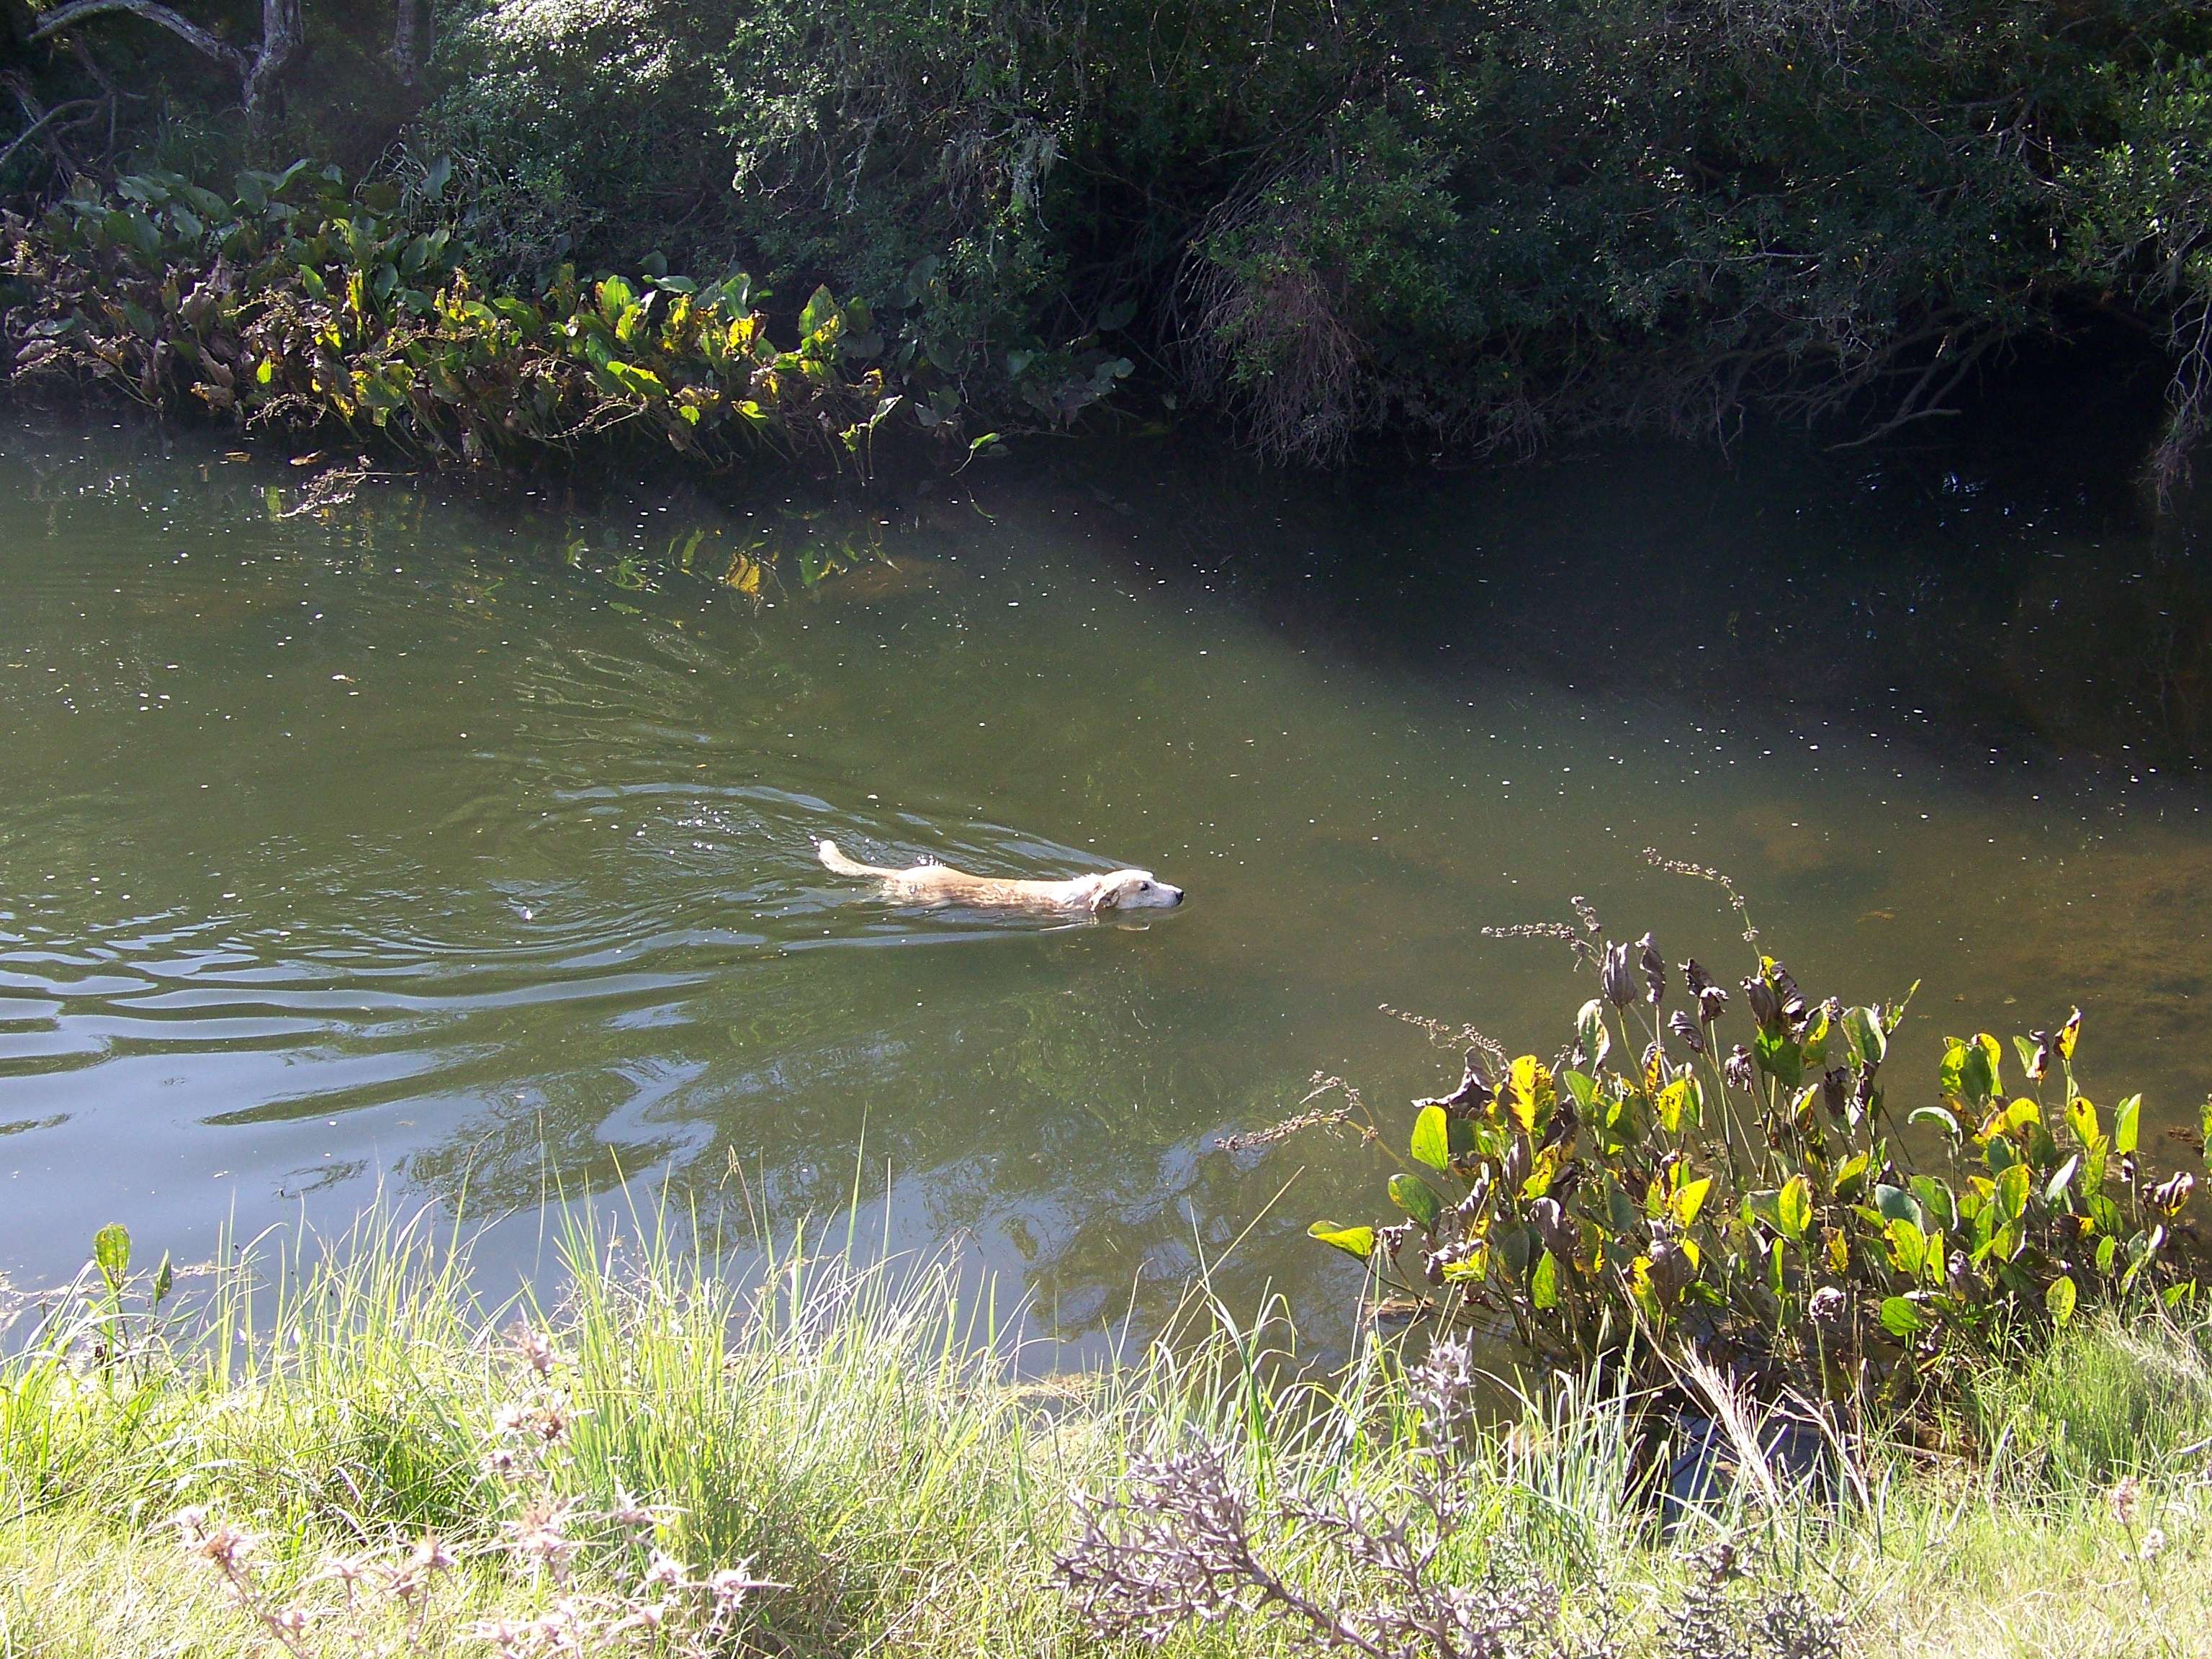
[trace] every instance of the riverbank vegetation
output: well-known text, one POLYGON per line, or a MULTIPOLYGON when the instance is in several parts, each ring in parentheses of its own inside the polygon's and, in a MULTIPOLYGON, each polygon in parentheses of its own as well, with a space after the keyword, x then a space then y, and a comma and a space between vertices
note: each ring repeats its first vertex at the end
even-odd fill
POLYGON ((1577 900, 1577 924, 1530 924, 1498 931, 1565 945, 1597 983, 1556 1055, 1513 1057, 1475 1029, 1431 1029, 1468 1045, 1458 1086, 1418 1106, 1407 1153, 1388 1190, 1401 1218, 1384 1227, 1316 1223, 1314 1237, 1370 1264, 1382 1284, 1427 1306, 1442 1322, 1504 1323, 1522 1350, 1564 1369, 1605 1354, 1646 1389, 1662 1394, 1692 1369, 1715 1365, 1762 1398, 1884 1407, 1912 1416, 1957 1401, 1978 1370, 2023 1340, 2064 1329, 2087 1309, 2145 1297, 2172 1308, 2195 1300, 2205 1253, 2191 1211, 2198 1176, 2167 1153, 2201 1165, 2212 1116, 2164 1149, 2143 1144, 2140 1094, 2097 1105, 2076 1079, 2081 1011, 2005 1044, 1990 1032, 1942 1036, 1926 1080, 1897 1075, 1910 995, 1863 1007, 1806 996, 1784 965, 1765 953, 1736 889, 1719 872, 1653 853, 1650 863, 1723 886, 1752 947, 1752 969, 1733 993, 1694 958, 1671 968, 1652 938, 1611 939, 1590 906, 1577 900))
POLYGON ((1608 1374, 1520 1404, 1496 1395, 1469 1420, 1465 1350, 1449 1345, 1407 1373, 1376 1346, 1343 1371, 1301 1376, 1287 1324, 1210 1316, 1116 1370, 1024 1383, 1010 1364, 1012 1318, 943 1267, 856 1267, 794 1249, 737 1291, 715 1260, 653 1236, 570 1234, 566 1291, 548 1308, 479 1301, 453 1249, 385 1217, 327 1249, 280 1237, 200 1277, 147 1273, 112 1229, 78 1285, 26 1312, 0 1372, 0 1649, 21 1655, 678 1652, 1076 1653, 1149 1626, 1185 1654, 1280 1652, 1314 1609, 1453 1609, 1439 1652, 1618 1654, 2182 1653, 2203 1628, 2212 1521, 2199 1467, 2212 1426, 2212 1334, 2153 1309, 2085 1316, 2024 1367, 1977 1376, 1956 1443, 1940 1454, 1853 1437, 1839 1478, 1803 1485, 1762 1459, 1756 1407, 1735 1395, 1741 1468, 1666 1525, 1634 1476, 1650 1462, 1632 1395, 1608 1374))
MULTIPOLYGON (((1754 410, 1855 439, 1943 413, 2017 342, 2066 340, 2113 363, 2160 362, 2166 417, 2147 465, 2162 487, 2179 480, 2211 412, 2212 20, 2173 0, 1600 0, 1600 3, 1125 5, 1115 0, 834 4, 475 0, 364 8, 303 0, 186 7, 10 2, 5 82, 21 120, 0 173, 23 219, 88 179, 170 172, 231 198, 237 170, 311 155, 369 190, 449 167, 448 249, 477 297, 540 308, 562 278, 674 271, 706 289, 742 270, 787 340, 817 289, 860 305, 902 423, 959 409, 1045 426, 1110 404, 1146 421, 1212 409, 1264 454, 1326 463, 1380 435, 1435 453, 1519 453, 1575 433, 1644 427, 1726 435, 1754 410)), ((19 272, 10 348, 36 338, 19 272)))
POLYGON ((113 192, 82 188, 15 234, 9 262, 23 301, 10 315, 17 379, 65 377, 101 386, 153 409, 195 405, 250 430, 374 436, 422 464, 511 465, 545 453, 674 451, 714 466, 773 445, 867 465, 875 432, 902 399, 886 389, 866 307, 817 290, 797 318, 793 346, 779 349, 742 274, 705 285, 659 270, 585 280, 564 262, 532 300, 477 289, 438 210, 451 170, 350 193, 337 173, 295 163, 280 173, 242 173, 231 198, 171 173, 126 176, 113 192))

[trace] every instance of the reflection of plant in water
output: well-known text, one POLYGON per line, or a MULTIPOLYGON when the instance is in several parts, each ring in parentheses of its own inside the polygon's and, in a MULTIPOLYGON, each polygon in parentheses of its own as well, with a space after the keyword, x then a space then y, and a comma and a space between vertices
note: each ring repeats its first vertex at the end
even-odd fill
POLYGON ((1672 978, 1654 940, 1614 941, 1579 899, 1580 929, 1554 924, 1503 931, 1561 939, 1599 981, 1565 1047, 1549 1060, 1525 1054, 1503 1066, 1471 1046, 1457 1087, 1419 1106, 1407 1158, 1389 1190, 1403 1218, 1383 1228, 1316 1224, 1314 1236, 1368 1262, 1383 1284, 1418 1297, 1442 1319, 1507 1322, 1526 1351, 1557 1366, 1621 1353, 1646 1381, 1663 1384, 1686 1358, 1723 1365, 1768 1391, 1903 1401, 1954 1389, 1968 1360, 2026 1322, 2065 1326, 2081 1303, 2155 1292, 2170 1304, 2193 1294, 2181 1224, 2197 1181, 2186 1171, 2156 1179, 2140 1164, 2140 1095, 2103 1111, 2081 1092, 2073 1066, 2081 1018, 2014 1040, 2025 1091, 2005 1090, 2003 1047, 1994 1035, 1944 1038, 1936 1099, 1905 1113, 1891 1106, 1883 1076, 1905 1007, 1811 1001, 1780 962, 1760 954, 1739 988, 1751 1029, 1729 1042, 1729 993, 1694 958, 1679 966, 1686 1006, 1666 1014, 1672 978), (1906 1127, 1936 1150, 1925 1170, 1913 1163, 1906 1127))
POLYGON ((1302 1110, 1261 1129, 1222 1136, 1214 1142, 1216 1151, 1235 1152, 1272 1145, 1315 1127, 1334 1133, 1346 1130, 1367 1145, 1380 1145, 1380 1135, 1364 1120, 1365 1102, 1355 1086, 1340 1077, 1316 1072, 1312 1078, 1310 1091, 1299 1103, 1302 1110), (1346 1103, 1333 1109, 1313 1108, 1311 1103, 1330 1093, 1340 1094, 1346 1103))
POLYGON ((686 520, 646 550, 608 555, 595 551, 595 541, 616 532, 571 527, 562 535, 562 557, 574 568, 590 570, 626 592, 653 592, 678 579, 707 582, 760 605, 776 595, 827 598, 848 589, 857 597, 873 599, 937 586, 944 574, 939 562, 895 554, 885 545, 884 524, 873 507, 840 507, 780 514, 765 525, 738 524, 718 511, 698 520, 686 520))

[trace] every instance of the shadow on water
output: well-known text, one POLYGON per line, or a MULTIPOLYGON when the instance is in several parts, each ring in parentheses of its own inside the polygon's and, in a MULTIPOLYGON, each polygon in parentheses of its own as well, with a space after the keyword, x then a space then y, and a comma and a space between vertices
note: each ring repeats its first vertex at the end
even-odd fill
POLYGON ((1202 1256, 1238 1295, 1273 1284, 1325 1335, 1349 1282, 1304 1223, 1372 1202, 1370 1155, 1311 1136, 1230 1155, 1212 1142, 1293 1110, 1317 1068, 1352 1078, 1383 1109, 1456 1073, 1378 1004, 1470 1019, 1518 1047, 1550 1048, 1580 994, 1563 960, 1478 929, 1559 914, 1575 892, 1679 957, 1741 950, 1705 890, 1647 870, 1644 846, 1729 868, 1802 978, 1871 999, 1921 981, 1929 1067, 1939 1028, 2026 1029, 2084 1003, 2093 1080, 2143 1090, 2169 1126, 2191 1124, 2212 1073, 2199 1049, 2212 852, 2193 756, 2206 608, 2194 573, 2202 514, 2149 530, 2134 498, 1967 445, 1846 459, 1761 445, 1738 458, 1636 447, 1502 477, 1315 483, 1154 443, 1102 444, 848 507, 665 493, 581 509, 538 500, 495 508, 387 483, 305 514, 301 477, 156 434, 51 428, 8 441, 0 510, 0 699, 12 779, 0 831, 0 1267, 33 1279, 68 1271, 102 1220, 184 1255, 222 1220, 349 1210, 380 1183, 527 1221, 544 1191, 743 1185, 775 1224, 883 1197, 897 1243, 951 1239, 1016 1279, 1061 1330, 1159 1310, 1202 1256), (1034 876, 1143 863, 1193 891, 1190 910, 1149 928, 1073 927, 889 908, 814 862, 817 836, 880 862, 931 855, 981 873, 1034 876))
POLYGON ((1226 453, 1162 467, 1157 445, 1092 446, 1052 475, 1065 499, 1095 502, 1090 536, 1146 577, 1187 593, 1221 595, 1279 630, 1369 666, 1472 681, 1515 674, 1571 690, 1643 691, 1699 715, 1843 720, 1951 758, 1972 743, 2027 761, 2099 757, 2193 772, 2212 755, 2212 583, 2205 569, 2212 492, 2196 492, 2160 514, 2137 470, 2152 436, 2142 386, 2098 369, 2046 364, 2002 383, 1959 425, 1873 450, 1823 449, 1771 432, 1742 437, 1732 454, 1664 445, 1621 446, 1567 461, 1453 480, 1402 468, 1316 481, 1260 471, 1226 453))

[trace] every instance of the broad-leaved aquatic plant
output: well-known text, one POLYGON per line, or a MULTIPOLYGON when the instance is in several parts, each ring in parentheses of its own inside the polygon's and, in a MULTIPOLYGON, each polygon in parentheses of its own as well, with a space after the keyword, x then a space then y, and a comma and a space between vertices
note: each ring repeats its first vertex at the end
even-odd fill
MULTIPOLYGON (((2076 1080, 2081 1012, 2005 1043, 1987 1031, 1942 1039, 1932 1094, 1908 1106, 1890 1088, 1906 1001, 1856 1006, 1807 996, 1782 962, 1759 953, 1733 993, 1694 958, 1671 968, 1651 936, 1619 941, 1578 899, 1581 922, 1495 931, 1563 939, 1599 983, 1560 1050, 1511 1058, 1470 1030, 1463 1076, 1448 1094, 1419 1101, 1402 1168, 1388 1182, 1400 1218, 1387 1225, 1315 1224, 1312 1236, 1370 1264, 1381 1286, 1415 1297, 1441 1322, 1491 1325, 1540 1365, 1576 1366, 1605 1355, 1662 1387, 1690 1358, 1723 1367, 1766 1393, 1905 1403, 1947 1390, 1959 1364, 2024 1322, 2065 1325, 2084 1304, 2154 1294, 2171 1305, 2195 1293, 2193 1234, 2185 1222, 2197 1177, 2144 1168, 2139 1094, 2100 1107, 2076 1080)), ((1663 867, 1724 882, 1717 872, 1650 855, 1663 867)))
POLYGON ((889 385, 868 307, 817 289, 799 313, 794 345, 775 344, 746 275, 704 283, 659 270, 587 278, 563 264, 538 293, 489 291, 469 274, 439 204, 448 173, 437 163, 405 187, 387 179, 350 190, 337 170, 297 163, 280 173, 245 172, 227 197, 169 173, 125 177, 111 191, 86 182, 35 221, 0 215, 0 368, 17 383, 62 377, 110 387, 152 407, 198 407, 252 429, 382 441, 423 461, 476 466, 508 465, 526 453, 629 439, 714 466, 769 447, 868 462, 876 430, 903 405, 941 440, 959 434, 958 397, 945 386, 919 403, 906 380, 889 385))

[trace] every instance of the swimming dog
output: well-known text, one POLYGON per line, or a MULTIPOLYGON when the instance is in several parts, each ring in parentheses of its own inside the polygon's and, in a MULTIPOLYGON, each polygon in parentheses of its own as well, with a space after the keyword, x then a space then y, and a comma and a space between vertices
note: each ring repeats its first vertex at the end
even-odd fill
POLYGON ((871 866, 847 858, 831 840, 821 840, 816 847, 821 863, 832 872, 847 876, 873 878, 881 884, 885 896, 896 902, 1099 916, 1109 912, 1178 906, 1185 898, 1182 890, 1158 880, 1148 870, 1127 868, 1057 880, 1020 880, 977 877, 939 864, 922 863, 902 870, 871 866))

